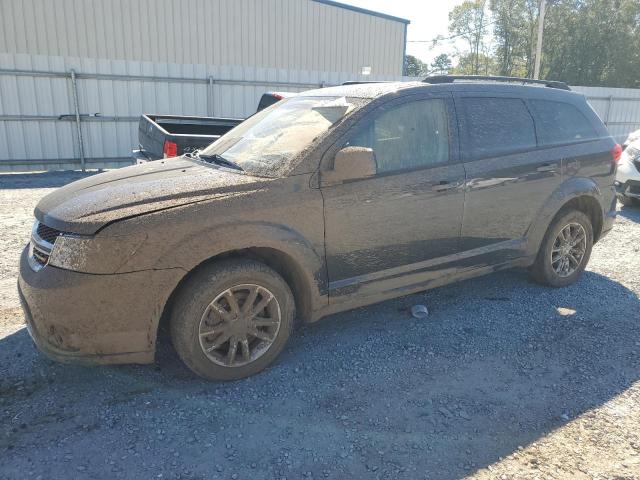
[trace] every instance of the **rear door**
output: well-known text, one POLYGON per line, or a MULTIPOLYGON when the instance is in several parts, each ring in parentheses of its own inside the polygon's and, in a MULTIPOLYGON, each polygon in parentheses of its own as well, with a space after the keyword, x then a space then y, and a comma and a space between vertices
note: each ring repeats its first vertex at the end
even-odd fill
POLYGON ((533 117, 525 100, 495 93, 484 95, 470 92, 455 95, 455 103, 460 124, 461 150, 466 177, 464 216, 461 237, 462 248, 466 253, 462 268, 471 269, 482 266, 499 264, 522 256, 527 230, 545 202, 561 182, 561 157, 554 152, 538 149, 536 130, 533 117))
MULTIPOLYGON (((464 195, 464 170, 457 160, 455 140, 457 136, 451 95, 415 95, 391 101, 378 108, 359 123, 339 142, 341 146, 360 146, 372 148, 376 156, 377 172, 375 176, 339 184, 322 186, 325 214, 325 239, 331 298, 348 297, 353 294, 362 297, 417 284, 442 274, 442 258, 458 252, 464 195)), ((449 274, 456 270, 448 264, 449 274)))
POLYGON ((539 145, 546 150, 548 155, 562 159, 564 180, 576 176, 589 177, 595 179, 602 187, 611 185, 613 178, 613 165, 611 159, 611 146, 612 140, 604 128, 595 117, 587 105, 574 104, 557 100, 537 99, 529 99, 528 104, 536 122, 539 145), (598 133, 598 126, 603 131, 598 133), (581 111, 580 105, 586 112, 581 111), (589 113, 593 121, 588 118, 589 113))

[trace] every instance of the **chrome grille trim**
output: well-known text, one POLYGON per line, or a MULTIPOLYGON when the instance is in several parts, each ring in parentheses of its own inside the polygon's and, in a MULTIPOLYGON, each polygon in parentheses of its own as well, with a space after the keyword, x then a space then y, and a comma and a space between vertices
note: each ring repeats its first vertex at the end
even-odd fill
POLYGON ((39 221, 35 221, 32 229, 31 238, 32 243, 37 246, 40 250, 44 250, 48 254, 50 253, 53 247, 53 243, 55 242, 55 236, 52 241, 48 241, 40 236, 38 231, 40 226, 41 225, 39 221))
POLYGON ((64 233, 45 225, 36 220, 32 228, 29 250, 29 254, 28 259, 30 267, 35 271, 38 271, 48 264, 49 258, 56 238, 64 233))

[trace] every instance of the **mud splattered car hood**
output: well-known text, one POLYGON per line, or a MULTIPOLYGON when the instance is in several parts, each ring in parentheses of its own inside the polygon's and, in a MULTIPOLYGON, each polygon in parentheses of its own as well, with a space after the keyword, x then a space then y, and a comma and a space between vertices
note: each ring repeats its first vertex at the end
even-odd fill
POLYGON ((164 161, 151 162, 143 165, 127 167, 103 173, 74 182, 56 190, 43 198, 35 208, 35 215, 38 220, 51 227, 62 231, 80 234, 92 234, 105 225, 114 221, 152 212, 217 198, 222 198, 236 192, 255 188, 256 183, 268 183, 269 179, 245 175, 209 166, 188 158, 177 158, 164 161))

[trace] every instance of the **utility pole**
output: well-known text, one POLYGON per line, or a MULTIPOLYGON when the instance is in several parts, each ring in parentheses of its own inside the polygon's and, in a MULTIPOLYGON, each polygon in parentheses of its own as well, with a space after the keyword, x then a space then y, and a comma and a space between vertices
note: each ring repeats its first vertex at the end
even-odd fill
POLYGON ((545 0, 540 0, 539 9, 537 39, 535 59, 534 70, 534 79, 539 79, 541 58, 542 51, 543 33, 544 27, 545 5, 545 0))

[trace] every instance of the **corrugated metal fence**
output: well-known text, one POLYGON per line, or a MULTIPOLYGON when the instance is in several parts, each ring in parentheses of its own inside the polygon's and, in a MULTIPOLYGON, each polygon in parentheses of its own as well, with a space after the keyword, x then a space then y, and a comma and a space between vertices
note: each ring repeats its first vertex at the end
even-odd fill
POLYGON ((624 141, 629 133, 640 128, 640 89, 596 87, 572 86, 572 90, 579 92, 585 95, 589 102, 608 128, 609 131, 616 139, 620 144, 624 141))
MULTIPOLYGON (((117 60, 93 60, 0 53, 0 171, 12 171, 86 168, 110 168, 131 164, 130 153, 137 144, 137 124, 140 113, 151 113, 220 116, 242 118, 254 113, 259 97, 266 91, 300 91, 354 79, 354 74, 236 67, 217 67, 117 60)), ((640 90, 587 87, 571 87, 585 95, 619 141, 623 140, 629 132, 640 127, 640 90)), ((390 80, 394 78, 373 76, 360 79, 390 80)))
MULTIPOLYGON (((260 96, 267 91, 282 91, 297 92, 354 79, 354 74, 334 72, 299 71, 246 67, 217 67, 117 60, 96 60, 0 53, 0 171, 78 169, 85 163, 87 168, 110 168, 131 164, 131 150, 138 145, 137 124, 141 113, 214 116, 244 118, 255 112, 260 96)), ((362 77, 388 81, 391 77, 372 77, 362 77)))

